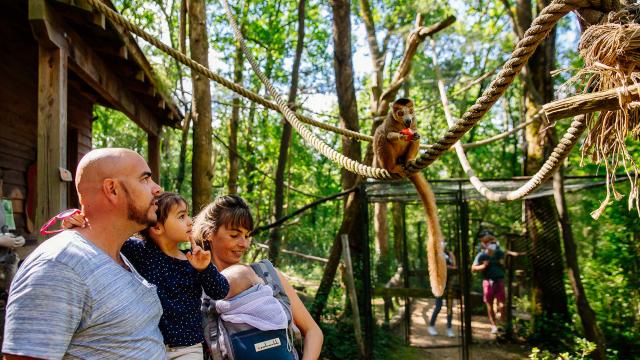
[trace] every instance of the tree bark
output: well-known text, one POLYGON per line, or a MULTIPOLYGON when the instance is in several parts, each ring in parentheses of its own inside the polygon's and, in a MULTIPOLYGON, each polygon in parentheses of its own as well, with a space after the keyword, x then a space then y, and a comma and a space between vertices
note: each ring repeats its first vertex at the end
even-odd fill
MULTIPOLYGON (((211 200, 211 187, 213 176, 211 167, 212 145, 212 123, 210 82, 206 77, 194 72, 192 76, 193 90, 193 105, 192 109, 193 125, 193 145, 192 168, 192 178, 193 190, 192 194, 193 212, 196 213, 211 200)), ((208 68, 208 38, 207 34, 205 4, 204 0, 191 0, 189 10, 189 39, 192 59, 208 68)))
MULTIPOLYGON (((284 119, 282 119, 283 126, 280 144, 278 161, 277 165, 275 183, 274 214, 274 221, 284 216, 284 209, 285 171, 288 159, 288 155, 292 132, 292 126, 284 119)), ((305 29, 304 25, 306 0, 300 0, 298 6, 298 29, 297 42, 291 76, 291 83, 288 96, 288 103, 291 108, 295 108, 298 87, 299 73, 304 42, 304 37, 305 29)), ((281 244, 281 235, 278 227, 274 227, 270 233, 269 254, 269 258, 276 267, 279 262, 279 255, 281 244)))
POLYGON ((559 217, 565 253, 565 258, 567 263, 569 280, 574 294, 577 310, 580 317, 584 333, 587 340, 593 342, 598 346, 592 356, 596 359, 606 359, 606 344, 605 339, 598 325, 595 314, 588 301, 581 279, 576 246, 572 232, 569 214, 567 210, 566 201, 564 193, 564 180, 563 171, 561 168, 553 177, 554 198, 559 217))
MULTIPOLYGON (((549 320, 544 325, 535 328, 539 335, 550 339, 557 338, 557 333, 563 322, 570 321, 563 275, 564 270, 558 216, 552 198, 548 196, 525 201, 526 227, 531 240, 530 260, 532 265, 533 295, 534 301, 540 304, 541 314, 534 314, 534 323, 540 315, 549 320), (558 324, 558 329, 552 329, 550 324, 558 324)), ((551 71, 554 67, 556 34, 554 29, 531 57, 525 71, 525 103, 527 120, 531 119, 543 103, 553 100, 554 92, 551 71), (527 76, 534 73, 537 76, 527 76)), ((555 144, 555 134, 553 130, 541 132, 541 121, 535 121, 526 128, 527 151, 524 174, 531 175, 538 171, 544 160, 555 144)), ((533 17, 531 0, 517 0, 516 23, 520 28, 515 30, 517 34, 523 34, 530 25, 533 17)), ((539 10, 547 5, 548 1, 538 2, 539 10)))
MULTIPOLYGON (((233 106, 230 120, 228 125, 229 129, 229 141, 228 164, 228 181, 227 186, 229 194, 237 194, 238 190, 238 165, 239 161, 238 154, 238 130, 240 119, 240 110, 242 103, 239 95, 235 94, 232 102, 233 106)), ((239 43, 236 43, 236 49, 234 59, 234 82, 241 85, 243 78, 244 55, 239 43)), ((241 15, 237 17, 240 24, 240 31, 244 34, 244 24, 245 12, 248 11, 248 1, 241 15)))
POLYGON ((191 123, 191 115, 189 111, 185 115, 182 133, 180 149, 178 171, 176 178, 176 192, 181 193, 186 171, 186 152, 188 144, 188 139, 189 131, 191 123))
MULTIPOLYGON (((353 74, 350 12, 350 2, 346 0, 332 0, 331 4, 333 16, 334 68, 341 126, 359 132, 356 98, 353 74)), ((335 236, 328 262, 316 295, 312 311, 313 316, 318 322, 325 307, 342 251, 340 234, 348 234, 355 273, 362 275, 362 259, 363 251, 368 251, 368 243, 366 243, 366 234, 363 234, 361 224, 368 219, 363 218, 360 203, 360 197, 365 195, 359 191, 351 194, 345 201, 343 219, 339 232, 335 236)), ((358 161, 361 157, 360 142, 344 137, 342 138, 343 154, 358 161)), ((343 190, 350 188, 360 182, 362 178, 343 169, 341 178, 343 190)), ((356 286, 360 293, 362 289, 362 276, 358 276, 356 286)), ((359 294, 359 302, 365 300, 359 294)), ((364 304, 360 304, 360 309, 364 309, 364 304)))

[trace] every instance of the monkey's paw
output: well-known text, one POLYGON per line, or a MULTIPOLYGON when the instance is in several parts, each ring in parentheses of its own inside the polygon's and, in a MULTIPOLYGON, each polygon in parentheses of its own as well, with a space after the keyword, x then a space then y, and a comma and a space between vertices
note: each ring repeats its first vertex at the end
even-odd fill
POLYGON ((414 132, 412 137, 411 141, 419 141, 421 137, 419 133, 418 132, 414 132))

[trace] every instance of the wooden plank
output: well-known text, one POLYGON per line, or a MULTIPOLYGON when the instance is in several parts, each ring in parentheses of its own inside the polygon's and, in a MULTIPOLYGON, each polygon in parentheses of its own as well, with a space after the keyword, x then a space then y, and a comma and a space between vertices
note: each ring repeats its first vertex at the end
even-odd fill
POLYGON ((23 187, 27 187, 26 176, 26 171, 22 170, 17 170, 5 169, 3 170, 4 182, 5 191, 8 185, 15 185, 23 187))
POLYGON ((36 217, 35 224, 41 224, 67 206, 67 184, 60 180, 59 167, 66 168, 67 124, 67 58, 66 53, 63 49, 49 48, 40 45, 39 50, 38 105, 37 182, 36 217))
POLYGON ((158 185, 160 182, 160 139, 158 135, 148 134, 148 164, 152 173, 152 178, 158 185))
POLYGON ((362 337, 362 333, 359 308, 356 292, 353 269, 351 260, 348 236, 347 234, 341 234, 342 250, 343 259, 346 271, 347 289, 352 308, 354 329, 356 341, 360 355, 360 359, 365 359, 365 354, 364 341, 362 337))
MULTIPOLYGON (((12 154, 8 154, 3 151, 0 151, 0 167, 6 170, 25 171, 29 165, 36 161, 33 159, 26 159, 16 156, 12 154)), ((0 142, 0 148, 2 145, 0 142)))
POLYGON ((0 152, 3 152, 7 154, 11 154, 24 159, 35 159, 35 149, 36 151, 35 136, 31 137, 14 130, 9 128, 0 133, 0 152))

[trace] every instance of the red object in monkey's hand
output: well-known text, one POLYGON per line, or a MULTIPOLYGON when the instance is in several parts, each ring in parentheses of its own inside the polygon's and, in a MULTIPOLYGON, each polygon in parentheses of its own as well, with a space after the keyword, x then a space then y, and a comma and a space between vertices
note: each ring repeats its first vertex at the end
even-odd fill
POLYGON ((409 128, 404 128, 399 132, 407 137, 407 141, 412 141, 415 133, 409 128))

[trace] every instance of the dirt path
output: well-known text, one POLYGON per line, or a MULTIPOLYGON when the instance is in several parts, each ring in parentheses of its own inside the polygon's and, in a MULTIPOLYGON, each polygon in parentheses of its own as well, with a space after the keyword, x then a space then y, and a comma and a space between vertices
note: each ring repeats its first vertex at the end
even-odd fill
MULTIPOLYGON (((433 309, 434 299, 415 299, 412 314, 411 345, 415 347, 416 359, 460 359, 462 355, 460 319, 460 313, 455 303, 454 308, 452 325, 456 336, 452 338, 446 337, 446 304, 443 305, 436 322, 437 336, 428 335, 427 326, 433 309), (426 348, 434 346, 451 346, 443 348, 426 348)), ((486 316, 472 316, 472 332, 473 343, 470 349, 470 359, 508 360, 515 359, 527 359, 528 349, 519 345, 497 343, 495 335, 490 334, 490 325, 486 316)))

